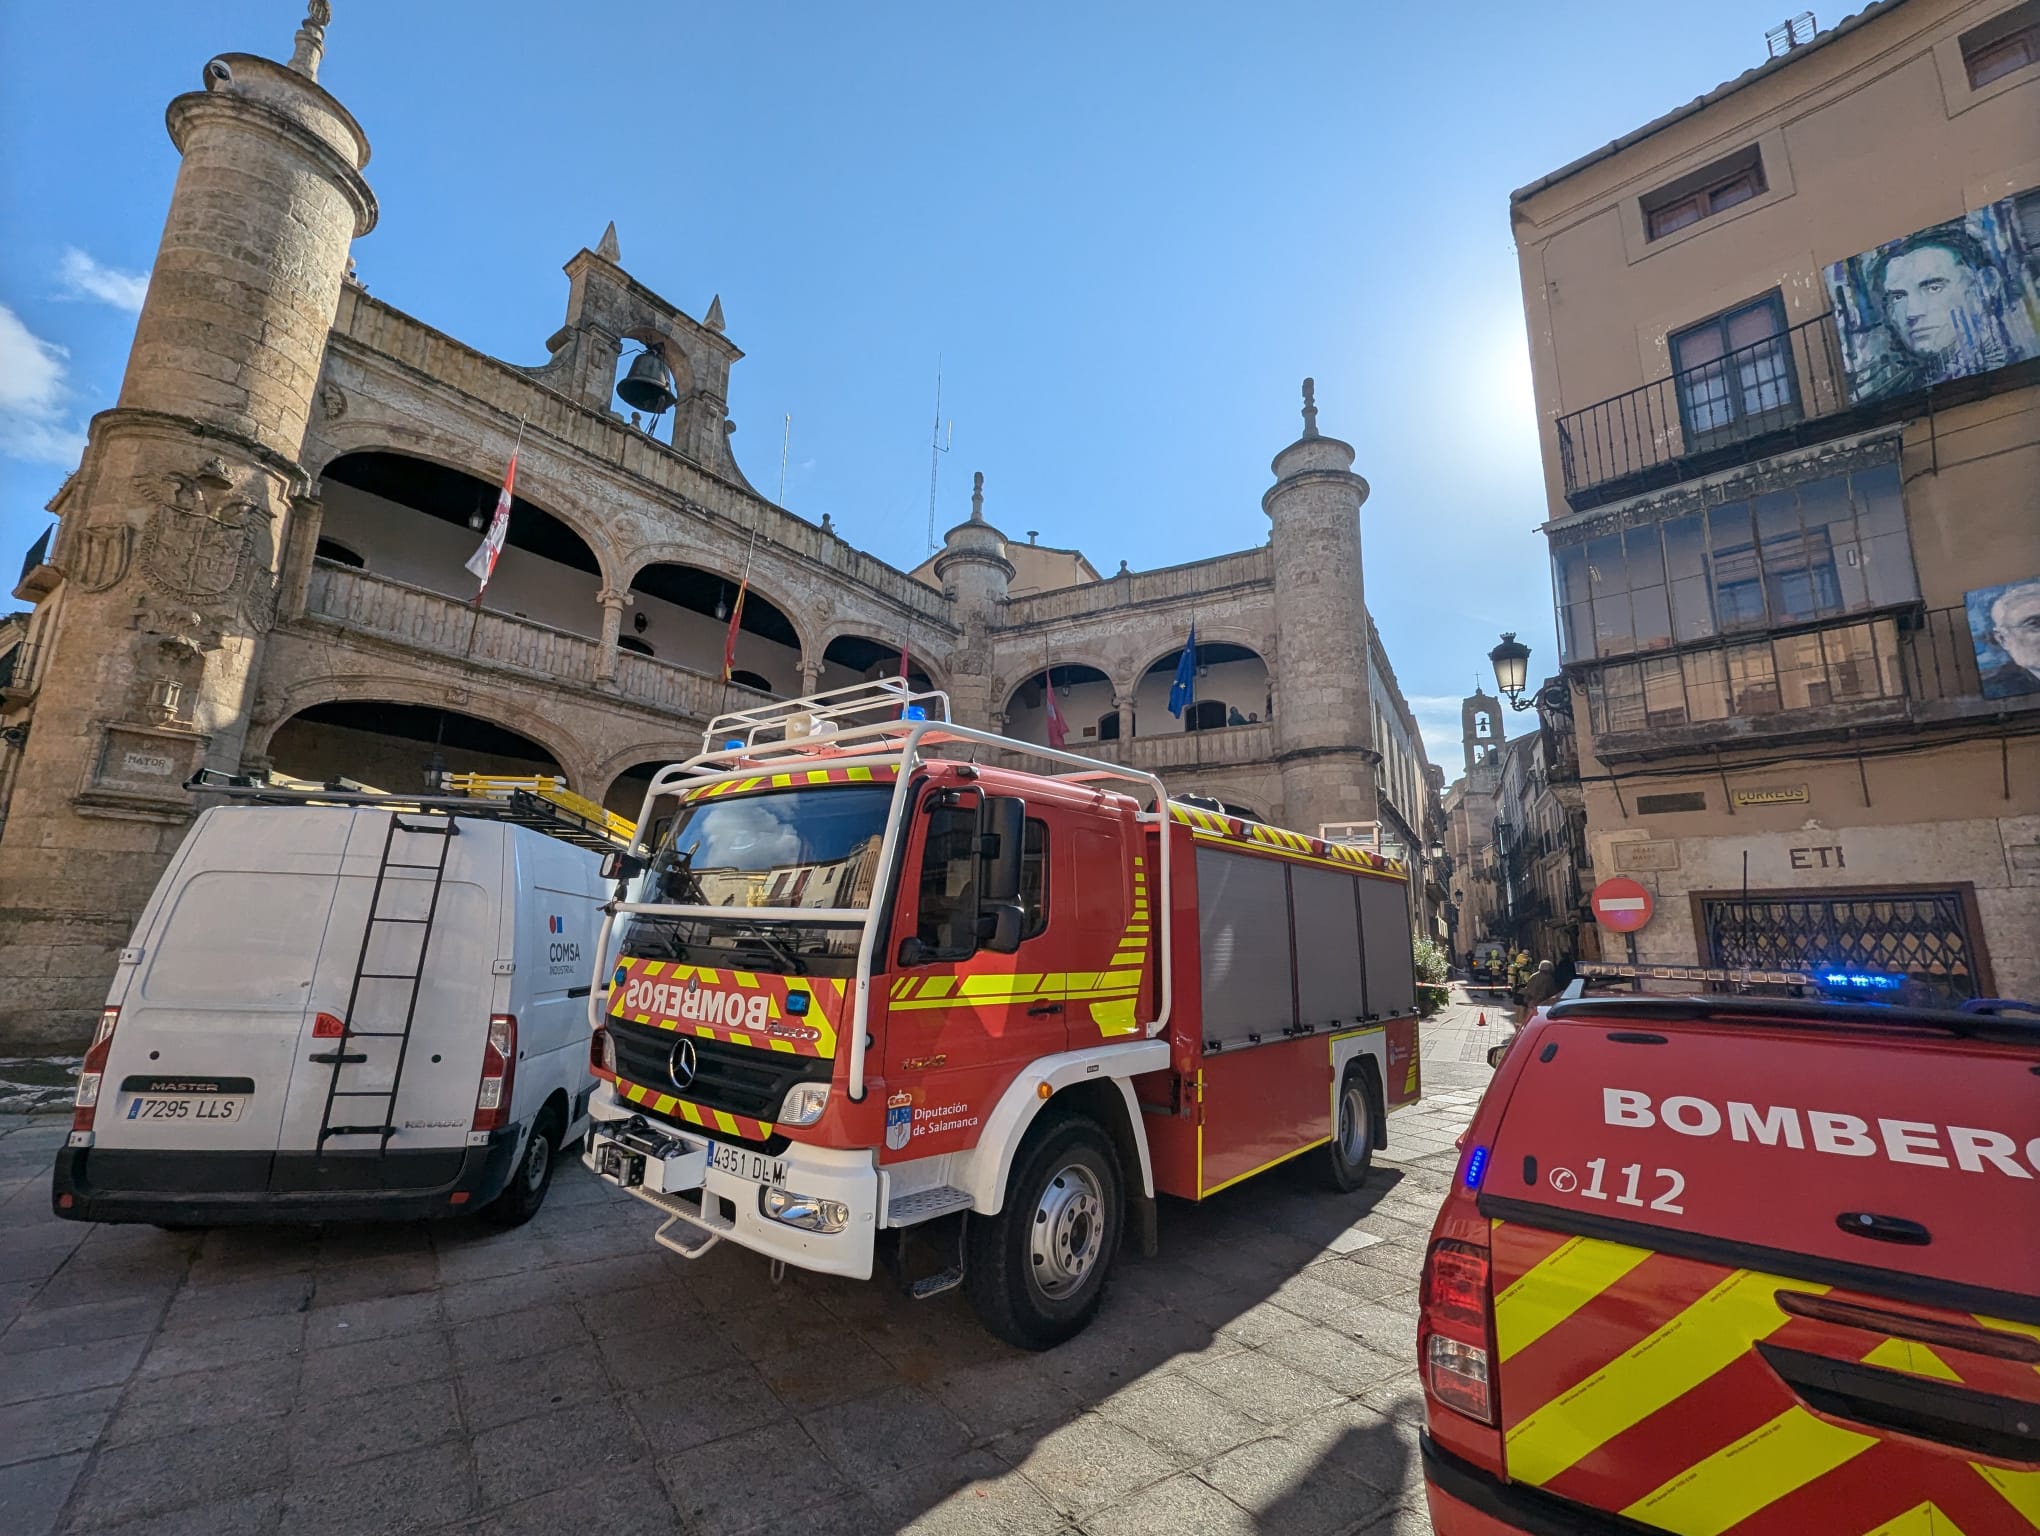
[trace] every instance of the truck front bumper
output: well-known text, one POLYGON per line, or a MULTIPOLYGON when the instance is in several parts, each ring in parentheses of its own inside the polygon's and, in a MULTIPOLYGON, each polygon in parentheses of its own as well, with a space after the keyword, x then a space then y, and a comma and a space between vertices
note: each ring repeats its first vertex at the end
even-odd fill
POLYGON ((606 1083, 590 1102, 591 1125, 582 1160, 592 1173, 624 1188, 669 1218, 658 1234, 661 1244, 692 1258, 723 1239, 800 1269, 861 1279, 872 1275, 881 1183, 872 1153, 793 1144, 769 1154, 651 1115, 618 1100, 606 1083), (847 1218, 838 1232, 812 1231, 766 1214, 766 1191, 778 1189, 808 1205, 832 1202, 843 1207, 847 1218))

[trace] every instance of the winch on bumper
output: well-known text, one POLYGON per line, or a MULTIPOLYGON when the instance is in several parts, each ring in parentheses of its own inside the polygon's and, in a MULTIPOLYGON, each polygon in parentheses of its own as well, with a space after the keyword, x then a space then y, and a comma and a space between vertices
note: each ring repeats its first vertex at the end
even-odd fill
POLYGON ((590 1105, 592 1121, 582 1161, 592 1172, 642 1199, 669 1217, 655 1235, 660 1244, 689 1258, 700 1257, 722 1238, 798 1268, 862 1279, 872 1276, 879 1180, 871 1151, 819 1148, 793 1142, 772 1153, 675 1126, 630 1108, 604 1086, 590 1105))

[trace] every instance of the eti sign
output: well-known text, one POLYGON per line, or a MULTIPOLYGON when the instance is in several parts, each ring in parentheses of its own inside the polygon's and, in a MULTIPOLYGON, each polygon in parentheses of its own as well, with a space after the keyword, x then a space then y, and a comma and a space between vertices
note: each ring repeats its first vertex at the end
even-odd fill
POLYGON ((1599 925, 1614 932, 1633 933, 1644 927, 1650 920, 1654 911, 1654 901, 1648 889, 1634 880, 1618 877, 1601 882, 1595 889, 1591 899, 1592 910, 1599 925))

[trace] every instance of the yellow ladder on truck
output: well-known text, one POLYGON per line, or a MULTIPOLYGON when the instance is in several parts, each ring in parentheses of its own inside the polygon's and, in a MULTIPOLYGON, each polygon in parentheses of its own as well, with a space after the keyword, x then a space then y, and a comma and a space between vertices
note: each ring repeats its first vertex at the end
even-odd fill
POLYGON ((545 775, 443 774, 442 788, 477 799, 508 800, 521 793, 538 798, 589 824, 591 828, 626 846, 635 840, 637 828, 633 821, 605 808, 568 789, 563 778, 545 775))

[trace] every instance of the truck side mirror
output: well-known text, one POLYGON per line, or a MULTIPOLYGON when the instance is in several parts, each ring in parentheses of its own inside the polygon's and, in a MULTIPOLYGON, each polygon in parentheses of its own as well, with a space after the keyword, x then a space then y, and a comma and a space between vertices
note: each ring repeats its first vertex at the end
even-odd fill
POLYGON ((601 867, 601 876, 606 881, 617 883, 627 882, 643 870, 645 862, 625 850, 612 850, 604 856, 601 867))
POLYGON ((1487 1061, 1491 1069, 1498 1068, 1510 1047, 1507 1042, 1490 1047, 1486 1053, 1487 1061))
POLYGON ((1024 908, 1017 902, 986 903, 981 906, 978 921, 979 947, 986 951, 1009 954, 1017 951, 1023 936, 1026 918, 1024 908))
POLYGON ((1025 801, 1017 797, 995 796, 986 798, 981 815, 980 868, 979 884, 981 912, 986 912, 998 904, 1017 903, 1021 892, 1025 829, 1025 801))

